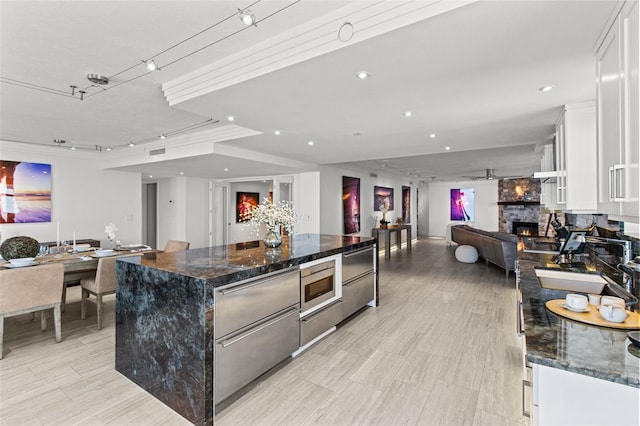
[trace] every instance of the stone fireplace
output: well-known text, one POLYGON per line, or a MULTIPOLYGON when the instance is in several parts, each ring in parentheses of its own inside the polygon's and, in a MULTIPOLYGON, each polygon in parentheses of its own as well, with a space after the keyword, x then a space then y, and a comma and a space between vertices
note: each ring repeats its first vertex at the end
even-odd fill
POLYGON ((528 234, 536 236, 545 234, 547 220, 547 216, 541 213, 540 197, 541 187, 540 180, 533 178, 513 178, 511 179, 502 179, 498 181, 499 229, 501 232, 512 233, 517 235, 528 234))

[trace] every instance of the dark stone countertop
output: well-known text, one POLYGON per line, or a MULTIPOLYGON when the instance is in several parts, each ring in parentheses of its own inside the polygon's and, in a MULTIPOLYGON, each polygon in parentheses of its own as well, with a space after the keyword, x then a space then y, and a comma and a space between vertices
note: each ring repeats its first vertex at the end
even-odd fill
POLYGON ((603 327, 594 326, 570 320, 555 314, 546 309, 545 304, 547 300, 564 298, 568 292, 556 290, 542 289, 534 272, 535 266, 552 266, 552 256, 547 254, 528 253, 522 252, 522 244, 519 244, 519 259, 520 279, 523 301, 524 327, 527 357, 530 362, 564 370, 634 387, 640 387, 640 348, 633 346, 627 338, 628 330, 619 330, 603 327))
POLYGON ((284 237, 282 245, 276 249, 267 249, 261 240, 184 251, 173 253, 152 253, 141 256, 120 259, 125 262, 141 264, 150 268, 205 280, 215 287, 251 278, 295 266, 318 259, 370 246, 375 243, 375 239, 367 237, 327 235, 317 234, 301 234, 290 237, 284 237))

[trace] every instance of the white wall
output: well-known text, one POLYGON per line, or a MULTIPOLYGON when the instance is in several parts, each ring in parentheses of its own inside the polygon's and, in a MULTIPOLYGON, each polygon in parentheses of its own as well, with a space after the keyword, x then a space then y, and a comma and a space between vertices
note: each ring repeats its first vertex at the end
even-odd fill
POLYGON ((158 248, 162 249, 168 240, 186 240, 186 178, 182 177, 181 178, 161 179, 157 181, 158 187, 157 208, 158 212, 157 229, 157 240, 158 248))
POLYGON ((141 217, 141 178, 139 173, 135 173, 106 170, 101 169, 100 153, 76 152, 56 147, 49 149, 0 141, 0 158, 9 161, 19 161, 52 164, 52 223, 38 223, 0 224, 0 231, 3 240, 15 235, 28 235, 40 241, 54 241, 56 237, 56 223, 60 222, 60 239, 72 239, 74 230, 78 239, 88 238, 101 240, 103 245, 107 246, 107 237, 104 231, 105 225, 111 222, 118 228, 117 237, 124 244, 142 242, 141 217))
POLYGON ((320 232, 324 234, 343 235, 342 177, 347 176, 360 178, 360 199, 361 221, 361 232, 353 235, 371 237, 371 228, 378 227, 382 214, 378 210, 374 211, 373 200, 373 194, 374 186, 390 187, 394 189, 394 210, 387 213, 386 217, 388 221, 394 222, 396 217, 402 217, 402 186, 411 186, 411 208, 412 239, 417 238, 416 211, 417 202, 416 193, 417 183, 395 175, 378 173, 378 178, 371 177, 369 172, 345 169, 325 166, 320 169, 320 232))
POLYGON ((453 188, 475 188, 475 220, 473 226, 482 229, 489 231, 498 231, 498 180, 484 180, 482 181, 429 183, 429 236, 434 237, 445 237, 447 224, 452 223, 450 219, 450 190, 453 188))
POLYGON ((196 248, 209 247, 209 235, 210 229, 209 220, 209 179, 187 178, 186 187, 186 201, 185 206, 186 210, 185 214, 187 218, 186 227, 186 236, 185 241, 190 241, 190 248, 196 248))
POLYGON ((320 200, 320 172, 309 172, 302 173, 294 177, 294 205, 299 216, 299 220, 294 232, 300 234, 309 233, 320 233, 320 219, 321 215, 320 200))

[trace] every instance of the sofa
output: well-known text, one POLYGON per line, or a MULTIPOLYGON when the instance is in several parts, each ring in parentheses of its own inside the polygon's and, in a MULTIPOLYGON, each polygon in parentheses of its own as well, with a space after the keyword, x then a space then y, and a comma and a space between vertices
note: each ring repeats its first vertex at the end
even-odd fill
POLYGON ((476 248, 480 257, 484 259, 487 265, 491 263, 504 269, 508 278, 510 271, 515 271, 515 262, 517 258, 517 237, 512 234, 482 230, 466 225, 451 226, 451 237, 452 241, 460 245, 469 245, 476 248))

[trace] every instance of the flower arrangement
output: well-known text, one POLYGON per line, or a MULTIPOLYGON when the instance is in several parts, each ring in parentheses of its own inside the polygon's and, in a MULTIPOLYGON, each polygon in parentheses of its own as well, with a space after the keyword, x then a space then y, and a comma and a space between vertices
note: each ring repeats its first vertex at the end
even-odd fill
POLYGON ((257 232, 261 225, 265 225, 270 231, 274 231, 279 226, 284 227, 288 234, 291 234, 294 226, 297 222, 297 217, 294 206, 291 202, 284 201, 276 204, 272 203, 269 199, 265 197, 260 205, 253 207, 243 215, 243 219, 246 219, 248 224, 253 225, 257 232))
POLYGON ((117 244, 116 237, 116 231, 118 231, 118 228, 112 223, 107 224, 109 225, 105 225, 105 232, 113 248, 117 244))
POLYGON ((386 227, 389 222, 386 219, 386 214, 389 210, 389 205, 390 205, 389 201, 386 197, 383 202, 380 204, 379 209, 382 213, 382 217, 380 221, 381 227, 386 227))

